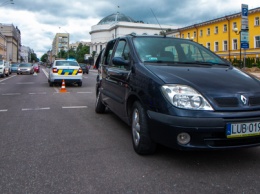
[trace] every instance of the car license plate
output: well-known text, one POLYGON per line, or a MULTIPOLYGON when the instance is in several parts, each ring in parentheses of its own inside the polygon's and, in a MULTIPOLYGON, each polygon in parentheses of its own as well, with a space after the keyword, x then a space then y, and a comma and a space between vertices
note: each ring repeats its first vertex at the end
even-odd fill
POLYGON ((228 123, 227 126, 226 132, 227 138, 245 137, 248 136, 256 136, 260 135, 260 122, 250 122, 246 123, 228 123))
POLYGON ((75 70, 71 69, 66 69, 62 71, 64 71, 64 73, 71 73, 75 70))

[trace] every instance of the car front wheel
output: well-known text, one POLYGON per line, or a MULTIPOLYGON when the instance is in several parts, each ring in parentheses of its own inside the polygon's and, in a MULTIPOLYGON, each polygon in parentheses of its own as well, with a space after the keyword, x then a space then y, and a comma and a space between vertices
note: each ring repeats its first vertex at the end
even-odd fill
POLYGON ((99 87, 98 89, 98 93, 96 97, 95 109, 96 113, 104 113, 106 108, 106 106, 102 103, 101 94, 99 90, 99 87))
POLYGON ((152 154, 156 151, 156 144, 151 138, 149 132, 147 120, 147 116, 144 110, 144 109, 140 103, 141 102, 136 101, 133 105, 132 114, 132 125, 131 123, 132 131, 132 137, 133 145, 135 152, 141 155, 152 154))

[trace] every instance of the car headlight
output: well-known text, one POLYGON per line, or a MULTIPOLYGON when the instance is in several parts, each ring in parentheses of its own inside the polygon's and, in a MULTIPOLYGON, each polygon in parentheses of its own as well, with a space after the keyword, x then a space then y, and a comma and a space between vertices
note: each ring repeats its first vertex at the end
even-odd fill
POLYGON ((161 88, 162 91, 164 95, 170 103, 176 107, 184 109, 201 110, 213 110, 213 109, 209 103, 207 101, 201 94, 192 88, 188 86, 184 85, 173 84, 169 84, 167 85, 163 85, 161 88))

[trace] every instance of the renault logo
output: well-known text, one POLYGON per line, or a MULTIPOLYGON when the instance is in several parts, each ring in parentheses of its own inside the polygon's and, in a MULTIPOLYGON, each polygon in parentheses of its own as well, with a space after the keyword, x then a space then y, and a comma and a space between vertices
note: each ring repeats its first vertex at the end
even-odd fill
POLYGON ((241 100, 245 106, 247 103, 247 98, 243 95, 241 95, 241 100))

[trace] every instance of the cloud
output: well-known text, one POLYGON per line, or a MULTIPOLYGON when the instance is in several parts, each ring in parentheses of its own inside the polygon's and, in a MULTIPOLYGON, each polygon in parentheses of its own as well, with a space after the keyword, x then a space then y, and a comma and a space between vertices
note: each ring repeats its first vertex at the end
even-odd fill
POLYGON ((71 42, 82 41, 90 41, 90 36, 91 26, 96 25, 100 20, 109 15, 118 11, 136 20, 152 24, 157 24, 157 19, 160 24, 182 27, 209 20, 241 11, 241 3, 248 4, 249 9, 260 7, 260 1, 244 0, 239 0, 235 1, 231 0, 199 0, 195 1, 189 0, 142 0, 144 1, 136 0, 127 1, 115 0, 97 0, 93 1, 77 0, 72 1, 64 0, 13 0, 15 5, 9 5, 1 6, 5 0, 0 0, 0 19, 0 23, 8 24, 12 24, 20 29, 21 33, 22 45, 28 46, 34 50, 39 58, 51 48, 53 39, 56 33, 61 32, 66 32, 70 33, 71 42))

